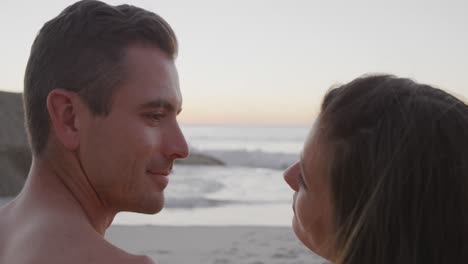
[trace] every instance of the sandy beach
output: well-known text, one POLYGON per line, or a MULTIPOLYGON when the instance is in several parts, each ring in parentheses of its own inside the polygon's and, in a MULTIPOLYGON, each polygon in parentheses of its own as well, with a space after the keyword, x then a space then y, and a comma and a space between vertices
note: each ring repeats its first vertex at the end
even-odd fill
POLYGON ((247 264, 321 264, 326 262, 312 253, 296 239, 291 228, 283 227, 203 227, 145 226, 122 226, 114 225, 107 231, 106 238, 118 247, 135 254, 144 254, 150 256, 159 264, 247 264))

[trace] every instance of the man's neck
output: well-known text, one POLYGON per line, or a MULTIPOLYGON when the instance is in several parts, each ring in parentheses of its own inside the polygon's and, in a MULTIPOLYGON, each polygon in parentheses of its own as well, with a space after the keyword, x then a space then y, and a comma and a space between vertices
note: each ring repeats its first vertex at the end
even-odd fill
POLYGON ((63 211, 64 215, 73 216, 78 218, 74 220, 80 221, 91 226, 97 232, 103 236, 106 230, 110 225, 117 211, 113 210, 98 196, 79 164, 72 159, 62 156, 60 157, 48 157, 47 159, 35 158, 33 160, 28 179, 23 190, 20 195, 25 200, 34 203, 45 203, 41 205, 52 210, 63 211))

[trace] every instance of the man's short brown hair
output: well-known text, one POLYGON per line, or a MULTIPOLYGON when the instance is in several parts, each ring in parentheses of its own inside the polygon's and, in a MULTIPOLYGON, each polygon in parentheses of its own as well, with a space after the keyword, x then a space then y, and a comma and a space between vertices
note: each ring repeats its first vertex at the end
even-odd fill
POLYGON ((52 89, 61 88, 78 93, 95 115, 107 115, 111 107, 111 100, 116 88, 125 75, 122 63, 127 47, 133 44, 148 44, 159 48, 169 56, 175 59, 178 47, 176 36, 167 22, 156 14, 134 6, 126 5, 112 6, 102 2, 91 0, 84 0, 69 6, 56 17, 45 24, 38 34, 32 46, 30 55, 26 70, 24 84, 24 98, 25 116, 29 139, 33 153, 37 155, 45 148, 50 128, 50 120, 46 105, 47 96, 52 89))

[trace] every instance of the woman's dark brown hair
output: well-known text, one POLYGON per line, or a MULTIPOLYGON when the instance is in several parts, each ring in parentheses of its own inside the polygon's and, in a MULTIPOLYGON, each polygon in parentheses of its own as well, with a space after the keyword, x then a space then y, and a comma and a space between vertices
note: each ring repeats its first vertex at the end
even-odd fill
POLYGON ((468 263, 468 107, 464 102, 439 89, 410 80, 387 75, 361 77, 347 84, 329 91, 323 102, 320 118, 320 133, 330 153, 328 171, 335 208, 337 264, 369 264, 422 263, 426 264, 447 263, 468 263))

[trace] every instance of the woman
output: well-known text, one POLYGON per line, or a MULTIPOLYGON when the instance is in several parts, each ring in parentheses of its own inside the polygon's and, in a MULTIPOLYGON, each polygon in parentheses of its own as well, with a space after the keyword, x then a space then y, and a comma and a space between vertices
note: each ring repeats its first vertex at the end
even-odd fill
POLYGON ((300 161, 290 167, 285 173, 285 180, 295 192, 293 229, 300 240, 311 250, 335 263, 343 264, 446 263, 468 263, 468 108, 465 103, 441 90, 409 80, 386 75, 360 77, 350 83, 331 90, 324 98, 320 114, 313 127, 304 146, 300 161))

